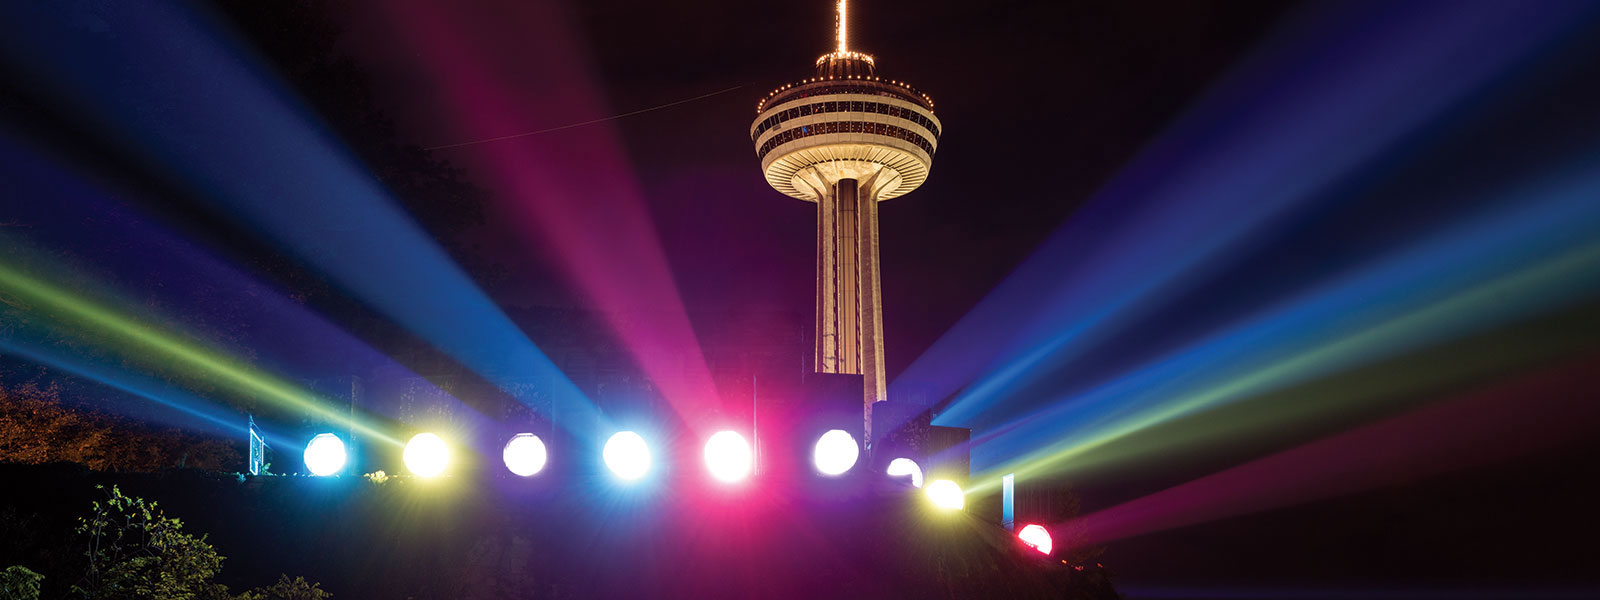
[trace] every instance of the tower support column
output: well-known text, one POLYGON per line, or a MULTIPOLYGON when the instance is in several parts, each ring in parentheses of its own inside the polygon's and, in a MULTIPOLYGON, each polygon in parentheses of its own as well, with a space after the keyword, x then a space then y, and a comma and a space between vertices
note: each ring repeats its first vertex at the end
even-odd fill
POLYGON ((861 374, 861 309, 860 305, 861 279, 861 260, 859 228, 860 201, 856 179, 844 178, 836 181, 833 186, 837 204, 836 229, 839 291, 837 296, 839 340, 838 349, 841 373, 861 374))
POLYGON ((863 405, 863 428, 870 436, 870 405, 887 398, 884 367, 877 196, 873 176, 864 183, 853 178, 824 178, 814 188, 818 205, 816 370, 821 373, 864 374, 863 405))
MULTIPOLYGON (((864 415, 869 411, 872 403, 887 400, 884 361, 884 345, 879 245, 878 200, 870 184, 858 196, 858 287, 861 373, 865 376, 864 415)), ((866 424, 870 431, 870 416, 866 424)))
POLYGON ((815 337, 816 349, 814 370, 824 373, 840 373, 839 346, 838 293, 840 280, 837 257, 838 249, 836 232, 838 205, 837 198, 831 185, 816 189, 818 212, 816 327, 815 337))

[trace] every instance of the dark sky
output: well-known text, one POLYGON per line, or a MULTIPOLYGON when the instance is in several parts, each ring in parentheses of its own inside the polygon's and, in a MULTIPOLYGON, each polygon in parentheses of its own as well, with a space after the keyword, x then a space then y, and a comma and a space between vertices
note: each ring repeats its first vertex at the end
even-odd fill
MULTIPOLYGON (((881 1, 852 3, 852 47, 876 55, 881 75, 911 82, 931 95, 946 129, 929 182, 910 196, 885 204, 881 229, 888 368, 896 374, 965 312, 1274 23, 1290 5, 1280 2, 1042 2, 946 3, 881 1)), ((815 57, 832 49, 833 4, 826 2, 712 2, 700 3, 572 2, 569 14, 612 115, 740 86, 741 90, 592 127, 616 127, 638 178, 690 313, 771 308, 806 316, 812 309, 814 205, 787 198, 765 186, 747 134, 754 103, 773 87, 809 76, 815 57)), ((372 76, 381 102, 400 122, 403 140, 429 146, 467 141, 432 94, 417 52, 365 4, 340 17, 348 28, 344 44, 372 76)), ((510 56, 528 52, 527 32, 539 26, 517 20, 518 12, 484 7, 458 10, 473 38, 510 56)), ((516 266, 533 274, 510 302, 573 303, 557 281, 535 263, 516 266)), ((569 83, 540 80, 530 65, 529 76, 498 81, 520 93, 549 93, 569 83)), ((529 115, 525 132, 587 120, 587 115, 529 115)), ((514 264, 523 258, 512 243, 487 242, 514 264)), ((484 239, 508 239, 504 230, 484 239)))
MULTIPOLYGON (((945 129, 930 180, 914 193, 883 205, 881 223, 887 362, 892 377, 912 362, 1226 73, 1301 8, 1289 2, 917 2, 884 0, 852 2, 852 48, 875 54, 881 75, 913 83, 933 97, 945 129)), ((830 2, 639 3, 604 0, 569 4, 567 17, 606 105, 600 115, 624 113, 738 86, 733 92, 592 127, 615 127, 636 176, 690 313, 775 309, 796 315, 802 328, 812 308, 814 207, 777 194, 763 182, 747 134, 754 102, 774 87, 808 76, 812 61, 832 44, 830 2)), ((1140 593, 1175 593, 1164 584, 1249 583, 1255 590, 1311 582, 1376 590, 1464 581, 1523 581, 1495 566, 1548 578, 1554 586, 1581 580, 1573 538, 1557 533, 1579 511, 1551 476, 1584 463, 1594 448, 1566 448, 1556 454, 1441 479, 1430 479, 1118 542, 1106 557, 1140 593), (1461 550, 1471 528, 1489 545, 1535 549, 1517 558, 1498 559, 1461 550)), ((1403 242, 1451 213, 1430 192, 1475 187, 1474 175, 1514 172, 1546 156, 1534 149, 1595 118, 1573 103, 1547 103, 1538 86, 1453 136, 1433 158, 1377 171, 1390 188, 1341 215, 1333 200, 1264 240, 1255 261, 1230 271, 1150 323, 1111 343, 1086 377, 1117 371, 1153 352, 1147 340, 1222 324, 1248 307, 1403 242), (1539 106, 1539 120, 1508 117, 1539 106), (1463 147, 1485 150, 1461 159, 1463 147)), ((480 138, 455 128, 418 65, 425 61, 374 13, 344 13, 345 46, 367 69, 407 141, 428 147, 480 138)), ((1359 422, 1370 415, 1351 414, 1341 420, 1274 434, 1210 454, 1107 477, 1083 487, 1085 510, 1100 509, 1359 422)), ((463 29, 500 53, 519 56, 530 47, 518 11, 461 10, 463 29)), ((528 274, 501 301, 564 304, 581 303, 535 258, 506 249, 528 274)), ((528 54, 528 75, 497 81, 523 94, 557 93, 564 84, 539 78, 538 55, 528 54)), ((529 114, 519 133, 587 120, 595 114, 529 114)), ((1592 85, 1556 87, 1567 99, 1593 97, 1592 85)), ((491 225, 484 239, 510 239, 491 225)))
MULTIPOLYGON (((902 370, 1012 271, 1030 252, 1298 7, 1288 2, 863 2, 853 3, 852 47, 876 55, 880 74, 912 83, 932 95, 945 128, 931 178, 921 189, 882 207, 882 245, 887 361, 891 375, 902 370)), ((813 58, 831 48, 832 6, 826 2, 639 3, 606 0, 571 4, 568 14, 611 115, 741 86, 737 91, 605 124, 619 132, 690 313, 776 308, 804 319, 812 308, 814 206, 786 198, 764 185, 746 133, 754 102, 773 87, 808 76, 813 58)), ((1124 541, 1106 555, 1136 589, 1159 594, 1165 582, 1248 583, 1311 581, 1379 590, 1438 581, 1519 580, 1518 576, 1484 571, 1494 559, 1457 550, 1476 514, 1498 515, 1482 525, 1484 543, 1543 549, 1498 564, 1568 583, 1582 569, 1570 560, 1544 560, 1573 549, 1573 539, 1554 533, 1577 509, 1545 477, 1593 456, 1592 447, 1557 457, 1391 488, 1124 541)), ((1442 182, 1472 186, 1446 150, 1437 164, 1417 163, 1391 193, 1322 232, 1311 226, 1277 232, 1261 263, 1290 289, 1311 255, 1331 264, 1373 254, 1381 239, 1397 244, 1442 214, 1426 193, 1442 182)), ((399 42, 379 17, 359 11, 345 15, 347 47, 370 73, 408 140, 424 146, 468 141, 429 94, 412 45, 399 42)), ((1179 462, 1085 487, 1084 508, 1093 510, 1304 440, 1304 430, 1190 464, 1179 462)), ((527 45, 514 12, 462 11, 473 35, 514 56, 527 45)), ((1574 114, 1551 116, 1518 132, 1515 118, 1462 136, 1524 148, 1558 136, 1574 114)), ((513 302, 574 303, 553 276, 531 264, 513 302)), ((1221 315, 1241 296, 1237 283, 1262 276, 1244 267, 1196 294, 1196 302, 1221 315)), ((523 132, 592 119, 592 115, 529 114, 523 132)), ((537 79, 530 54, 530 76, 499 81, 527 93, 548 93, 563 84, 537 79)), ((1158 328, 1202 327, 1179 305, 1158 328)), ((1490 158, 1510 169, 1534 154, 1490 158)))
MULTIPOLYGON (((1271 32, 1302 9, 1289 2, 925 2, 865 0, 852 3, 852 47, 876 55, 880 75, 911 82, 932 96, 945 131, 926 185, 882 206, 882 246, 887 362, 891 377, 916 359, 1271 32)), ((763 180, 747 133, 755 103, 771 88, 809 76, 813 59, 832 48, 832 2, 631 2, 595 0, 566 3, 553 12, 530 2, 452 4, 455 35, 468 36, 504 69, 492 83, 511 97, 564 97, 587 85, 603 105, 511 115, 505 131, 468 131, 437 85, 428 43, 404 37, 392 18, 396 3, 329 4, 330 18, 346 28, 339 45, 370 78, 381 110, 397 121, 400 142, 427 147, 568 125, 742 86, 726 94, 548 136, 579 138, 615 132, 689 313, 696 318, 742 311, 778 311, 808 328, 813 300, 814 206, 774 192, 763 180), (534 32, 567 32, 585 81, 549 78, 551 60, 534 32)), ((1117 543, 1106 559, 1136 582, 1262 580, 1267 572, 1287 581, 1518 580, 1483 570, 1496 565, 1583 581, 1584 557, 1563 528, 1584 510, 1570 499, 1596 452, 1592 445, 1428 483, 1417 481, 1287 510, 1271 511, 1117 543), (1514 561, 1458 549, 1473 541, 1520 554, 1514 561), (1484 514, 1494 515, 1478 539, 1460 534, 1484 514), (1252 561, 1250 570, 1232 570, 1234 561, 1252 561)), ((1198 337, 1384 253, 1458 215, 1443 210, 1473 189, 1594 141, 1599 78, 1572 78, 1568 63, 1595 70, 1594 52, 1572 52, 1580 58, 1530 73, 1478 105, 1453 107, 1425 157, 1371 167, 1259 239, 1249 257, 1153 313, 1160 318, 1129 325, 1071 375, 1100 381, 1148 359, 1188 336, 1198 337)), ((530 249, 517 225, 492 218, 457 237, 513 275, 485 285, 501 306, 593 307, 560 272, 557 258, 530 249)), ((1100 509, 1361 422, 1366 413, 1263 434, 1196 457, 1182 457, 1084 489, 1084 509, 1100 509)), ((502 206, 521 201, 468 152, 442 149, 502 206)), ((63 147, 94 133, 37 121, 34 110, 14 119, 63 147)), ((1567 332, 1599 323, 1600 304, 1592 302, 1540 328, 1567 332)), ((198 213, 177 218, 206 242, 242 235, 198 213)), ((1018 410, 1041 408, 1058 396, 1018 394, 1018 410)), ((1524 337, 1514 334, 1477 340, 1474 347, 1498 347, 1524 337)), ((182 202, 155 201, 169 213, 184 213, 182 202)))

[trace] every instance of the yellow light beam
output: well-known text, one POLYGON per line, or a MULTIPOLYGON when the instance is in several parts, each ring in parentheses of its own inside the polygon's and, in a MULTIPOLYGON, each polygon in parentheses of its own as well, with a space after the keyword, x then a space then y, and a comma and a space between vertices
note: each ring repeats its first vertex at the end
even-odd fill
MULTIPOLYGON (((1137 434, 1162 423, 1364 363, 1383 356, 1386 349, 1402 347, 1407 340, 1428 339, 1438 341, 1450 337, 1446 332, 1463 323, 1478 323, 1494 317, 1507 306, 1549 299, 1561 286, 1600 269, 1600 244, 1591 244, 1519 271, 1491 280, 1420 309, 1345 336, 1311 346, 1304 351, 1241 375, 1105 423, 1089 438, 1068 438, 1040 449, 976 476, 969 492, 988 492, 1000 486, 1002 474, 1015 472, 1018 477, 1076 472, 1074 460, 1096 449, 1137 434)), ((1306 406, 1304 413, 1289 418, 1315 419, 1319 410, 1338 410, 1336 406, 1306 406)), ((1262 426, 1284 426, 1283 422, 1256 424, 1262 426)))
MULTIPOLYGON (((268 399, 288 408, 300 410, 334 422, 345 422, 350 415, 329 408, 312 393, 298 388, 289 382, 234 359, 222 352, 158 329, 0 263, 0 289, 42 306, 75 325, 103 333, 128 345, 127 358, 145 361, 154 358, 165 359, 195 370, 232 389, 268 399), (146 352, 147 356, 138 356, 133 350, 146 352)), ((351 423, 355 432, 399 446, 400 442, 385 433, 361 423, 351 423)), ((22 307, 22 311, 31 311, 32 307, 22 307)))

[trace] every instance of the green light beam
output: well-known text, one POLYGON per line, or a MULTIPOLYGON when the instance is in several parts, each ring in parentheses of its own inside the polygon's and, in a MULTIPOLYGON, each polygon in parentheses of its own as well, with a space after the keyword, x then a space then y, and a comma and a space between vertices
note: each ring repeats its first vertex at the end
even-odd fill
MULTIPOLYGON (((1062 440, 976 476, 969 492, 993 492, 1005 473, 1016 473, 1018 478, 1075 473, 1112 461, 1131 460, 1145 454, 1139 450, 1106 456, 1080 465, 1074 462, 1092 451, 1172 421, 1343 370, 1425 343, 1438 343, 1485 323, 1504 320, 1540 307, 1558 303, 1580 284, 1600 278, 1600 244, 1591 244, 1508 275, 1502 276, 1417 310, 1307 350, 1232 379, 1115 420, 1102 426, 1088 426, 1097 432, 1085 440, 1062 440)), ((1241 435, 1243 428, 1258 431, 1327 416, 1352 408, 1348 402, 1298 403, 1275 420, 1251 422, 1203 435, 1210 438, 1241 435)), ((1373 391, 1365 398, 1374 402, 1391 396, 1373 391)), ((1150 452, 1170 444, 1153 443, 1143 447, 1150 452)))
MULTIPOLYGON (((127 344, 129 350, 138 349, 152 354, 141 357, 130 351, 123 353, 127 358, 144 361, 154 358, 166 359, 206 375, 213 381, 235 390, 270 400, 287 409, 302 411, 331 421, 342 422, 350 419, 349 415, 329 408, 317 399, 315 394, 298 388, 291 383, 232 358, 221 352, 142 323, 135 319, 76 295, 0 262, 0 290, 45 307, 66 323, 108 335, 127 344)), ((352 422, 353 431, 400 447, 400 441, 363 423, 352 422)), ((31 307, 17 307, 24 312, 31 307)))

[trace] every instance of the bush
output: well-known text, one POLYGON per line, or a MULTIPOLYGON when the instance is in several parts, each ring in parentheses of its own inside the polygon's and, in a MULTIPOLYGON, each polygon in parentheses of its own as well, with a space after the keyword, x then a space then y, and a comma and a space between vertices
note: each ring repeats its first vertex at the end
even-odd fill
POLYGON ((0 572, 0 600, 39 600, 41 593, 41 582, 45 577, 20 565, 9 567, 0 572))
POLYGON ((279 581, 269 588, 257 588, 239 595, 236 600, 321 600, 332 597, 332 594, 320 589, 320 584, 307 582, 303 577, 297 577, 291 580, 285 575, 280 575, 279 581))
POLYGON ((86 545, 87 570, 80 584, 73 586, 74 592, 87 598, 117 598, 163 600, 203 600, 227 598, 225 587, 213 581, 224 559, 202 536, 198 538, 183 532, 181 520, 166 517, 154 502, 124 495, 113 485, 108 500, 94 502, 90 517, 81 518, 77 531, 86 545))
POLYGON ((130 471, 149 472, 178 467, 215 471, 237 471, 244 463, 243 455, 232 441, 158 428, 113 415, 84 409, 63 400, 60 387, 52 386, 41 388, 34 384, 8 385, 0 373, 0 462, 31 464, 62 462, 81 464, 98 471, 130 471))

